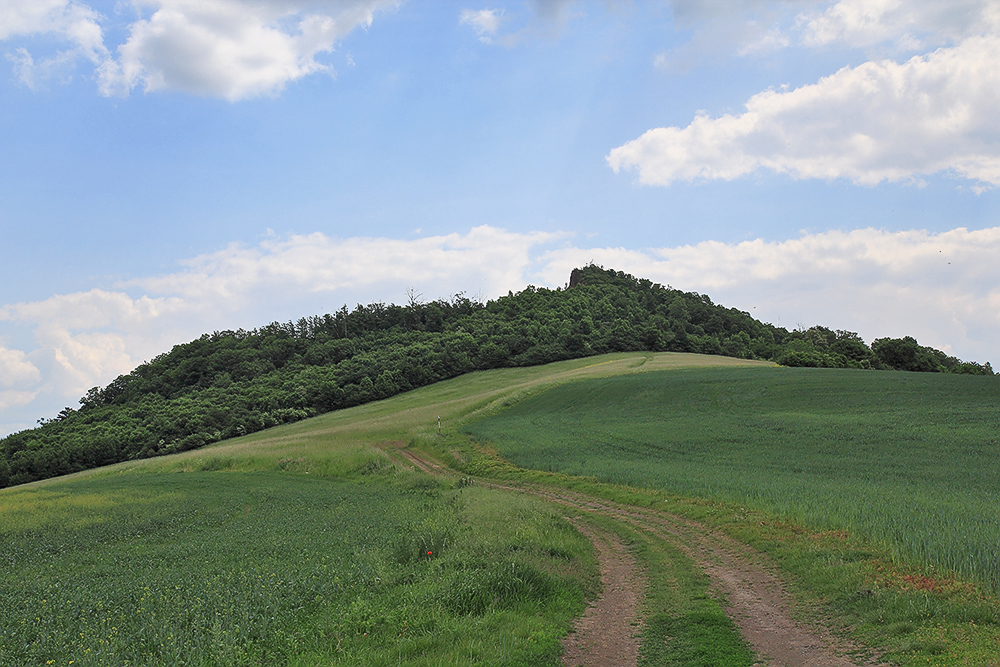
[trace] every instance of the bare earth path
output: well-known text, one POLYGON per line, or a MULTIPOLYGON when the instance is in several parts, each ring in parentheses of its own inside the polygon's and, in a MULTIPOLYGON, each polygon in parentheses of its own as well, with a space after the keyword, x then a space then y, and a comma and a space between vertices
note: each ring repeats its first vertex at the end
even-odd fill
POLYGON ((645 582, 634 558, 618 538, 609 533, 589 527, 581 522, 567 517, 571 524, 592 542, 596 550, 601 572, 602 594, 578 620, 573 633, 565 637, 562 664, 566 667, 602 667, 610 665, 621 667, 635 667, 638 659, 640 627, 639 623, 640 605, 645 582))
MULTIPOLYGON (((838 640, 821 624, 806 624, 795 619, 794 604, 763 555, 740 543, 699 523, 666 513, 613 502, 566 490, 555 490, 534 485, 500 484, 481 480, 485 486, 515 492, 529 493, 554 503, 586 513, 611 517, 642 531, 667 540, 681 549, 711 578, 714 587, 727 600, 726 612, 765 665, 776 667, 857 667, 876 663, 852 661, 848 656, 853 648, 838 640)), ((635 658, 625 663, 624 656, 631 655, 628 641, 634 642, 635 627, 624 636, 611 628, 610 621, 591 620, 587 632, 616 637, 617 649, 609 650, 613 660, 602 662, 564 662, 564 665, 635 665, 635 658)), ((409 463, 430 474, 442 475, 455 473, 421 453, 383 445, 387 453, 400 455, 409 463)), ((601 560, 631 558, 627 551, 617 552, 605 541, 576 521, 575 526, 594 543, 601 560)), ((602 584, 604 584, 604 566, 602 562, 602 584)), ((573 649, 567 644, 567 657, 573 649)), ((628 623, 636 617, 629 613, 628 623)), ((605 583, 606 598, 610 587, 605 583)))

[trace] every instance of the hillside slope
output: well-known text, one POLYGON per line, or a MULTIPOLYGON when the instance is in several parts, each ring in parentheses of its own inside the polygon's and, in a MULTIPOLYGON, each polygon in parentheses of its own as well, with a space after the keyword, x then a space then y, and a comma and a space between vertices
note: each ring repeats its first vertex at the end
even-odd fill
POLYGON ((760 322, 743 311, 714 304, 708 296, 684 292, 611 270, 590 266, 574 270, 565 289, 529 288, 483 304, 457 294, 452 300, 401 306, 376 303, 287 323, 275 323, 250 331, 218 331, 181 345, 82 397, 79 410, 67 407, 56 418, 39 420, 41 426, 0 439, 0 488, 113 463, 199 448, 206 444, 382 398, 476 370, 529 366, 611 352, 636 351, 675 351, 774 361, 789 366, 843 367, 992 374, 991 365, 965 362, 920 345, 912 338, 875 340, 870 347, 855 333, 818 327, 796 332, 760 322))
POLYGON ((1000 591, 1000 572, 995 547, 1000 541, 1000 508, 995 501, 997 464, 1000 460, 996 405, 1000 402, 1000 383, 986 377, 755 367, 682 369, 564 384, 466 427, 468 433, 519 467, 594 478, 606 482, 752 506, 808 526, 846 530, 890 546, 897 555, 953 572, 1000 591))
MULTIPOLYGON (((0 552, 10 613, 0 615, 0 664, 121 664, 248 664, 266 653, 267 664, 547 664, 558 665, 558 641, 596 582, 593 557, 572 526, 581 520, 624 539, 646 574, 646 622, 640 639, 643 664, 696 664, 691 651, 706 656, 704 664, 756 665, 755 657, 733 660, 744 648, 735 628, 748 614, 730 611, 710 589, 716 557, 738 556, 787 583, 786 610, 820 631, 826 619, 840 637, 897 665, 991 665, 1000 635, 1000 610, 995 593, 916 558, 899 557, 888 545, 833 528, 851 518, 840 503, 812 530, 784 514, 762 510, 759 493, 728 503, 622 486, 515 467, 464 433, 491 416, 511 416, 575 390, 591 396, 591 406, 616 414, 615 402, 591 394, 587 380, 612 388, 615 376, 642 376, 664 391, 667 372, 694 377, 745 372, 762 380, 796 376, 835 389, 834 376, 872 386, 876 398, 859 409, 867 419, 883 420, 882 384, 901 381, 956 395, 953 402, 993 404, 959 388, 994 386, 993 379, 775 368, 772 363, 717 356, 648 352, 614 354, 531 367, 475 372, 392 397, 170 456, 125 462, 105 468, 0 491, 0 552)), ((807 389, 778 386, 814 403, 798 406, 798 423, 822 425, 828 402, 807 389)), ((922 422, 886 417, 909 434, 894 439, 904 450, 925 432, 922 422)), ((839 423, 827 424, 815 438, 840 448, 839 423)), ((740 395, 707 393, 732 408, 753 395, 734 387, 740 395)), ((939 510, 949 511, 956 494, 935 494, 939 510)), ((943 468, 955 457, 950 453, 932 455, 943 468)), ((670 400, 652 418, 676 412, 670 400)), ((690 409, 711 408, 693 394, 690 409)), ((909 535, 916 543, 929 537, 918 530, 909 535)), ((739 413, 728 421, 747 427, 739 413)))

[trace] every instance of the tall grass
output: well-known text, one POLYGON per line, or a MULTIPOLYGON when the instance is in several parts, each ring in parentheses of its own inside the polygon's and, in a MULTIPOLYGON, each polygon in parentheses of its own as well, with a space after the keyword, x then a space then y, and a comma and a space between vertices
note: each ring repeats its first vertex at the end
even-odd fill
POLYGON ((1000 590, 1000 443, 1000 384, 995 378, 844 370, 746 369, 697 369, 597 379, 562 385, 468 426, 470 434, 491 442, 501 455, 523 467, 596 477, 600 480, 740 503, 817 527, 842 528, 888 543, 898 556, 951 570, 1000 590))
POLYGON ((381 471, 378 483, 316 479, 299 474, 208 472, 99 477, 0 494, 0 665, 372 665, 557 664, 559 638, 582 607, 595 577, 587 543, 561 517, 532 499, 471 487, 451 490, 415 473, 381 471))
POLYGON ((583 608, 585 594, 595 594, 597 585, 596 564, 586 540, 562 519, 562 513, 528 497, 475 487, 449 488, 395 463, 373 445, 433 438, 446 443, 448 430, 474 415, 494 414, 547 388, 578 379, 661 369, 749 362, 681 354, 619 354, 522 369, 506 369, 472 374, 391 398, 169 457, 130 462, 0 491, 0 665, 557 665, 560 639, 583 608), (445 421, 446 437, 436 438, 436 416, 445 421))

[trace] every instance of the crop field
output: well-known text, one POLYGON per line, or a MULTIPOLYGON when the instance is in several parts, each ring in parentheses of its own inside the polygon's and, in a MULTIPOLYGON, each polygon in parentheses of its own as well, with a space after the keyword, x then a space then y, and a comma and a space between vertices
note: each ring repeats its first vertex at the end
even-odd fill
POLYGON ((942 563, 976 580, 997 583, 990 547, 999 543, 995 477, 997 391, 989 378, 794 370, 721 357, 664 353, 608 355, 529 368, 474 373, 393 397, 175 455, 131 462, 0 491, 0 665, 417 665, 558 665, 562 639, 601 585, 596 552, 564 517, 601 526, 624 539, 646 573, 647 622, 640 635, 640 666, 751 665, 755 661, 705 574, 671 538, 577 505, 569 508, 529 494, 489 487, 498 478, 568 490, 686 516, 760 548, 790 577, 806 604, 899 665, 996 665, 1000 618, 996 597, 953 579, 947 589, 913 587, 910 582, 936 581, 932 569, 898 569, 884 550, 827 528, 835 526, 884 540, 913 563, 942 563), (422 473, 403 453, 418 453, 467 472, 422 473), (480 446, 485 440, 521 466, 586 476, 579 478, 515 469, 480 446), (467 477, 481 458, 495 480, 467 477), (651 490, 606 485, 593 478, 651 490))
POLYGON ((471 487, 447 490, 424 476, 381 470, 359 481, 333 481, 288 474, 207 472, 100 477, 0 494, 0 665, 270 665, 361 664, 370 665, 555 664, 559 638, 582 609, 590 564, 587 542, 539 502, 471 487))
POLYGON ((477 373, 381 401, 177 455, 131 462, 0 491, 0 665, 532 665, 558 664, 560 640, 597 590, 598 574, 591 545, 562 518, 563 512, 531 497, 439 481, 393 462, 373 444, 433 436, 438 414, 448 427, 470 414, 499 409, 512 399, 573 378, 720 362, 695 355, 642 356, 610 355, 534 368, 477 373))
POLYGON ((914 562, 938 566, 1000 590, 1000 383, 995 378, 845 370, 732 368, 682 370, 596 379, 561 385, 465 427, 477 439, 488 442, 504 457, 521 467, 594 477, 605 482, 665 490, 671 493, 733 502, 820 529, 839 528, 886 543, 897 555, 914 562))

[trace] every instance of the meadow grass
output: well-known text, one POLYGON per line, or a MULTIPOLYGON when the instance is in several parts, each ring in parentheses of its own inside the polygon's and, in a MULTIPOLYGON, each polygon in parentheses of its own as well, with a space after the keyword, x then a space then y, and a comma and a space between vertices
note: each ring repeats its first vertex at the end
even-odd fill
POLYGON ((901 557, 946 569, 1000 589, 1000 486, 996 485, 1000 462, 1000 383, 989 377, 810 369, 701 369, 597 379, 559 386, 494 416, 472 423, 467 430, 519 466, 592 477, 605 482, 666 490, 674 494, 736 502, 810 526, 843 529, 887 543, 901 557))
POLYGON ((524 399, 564 383, 585 379, 672 369, 748 365, 774 367, 771 363, 683 353, 619 353, 553 363, 542 366, 477 372, 401 394, 391 398, 325 414, 311 419, 272 428, 179 454, 127 462, 24 485, 18 488, 39 488, 66 480, 102 475, 203 470, 308 472, 313 475, 336 477, 347 475, 377 459, 387 460, 372 444, 435 436, 438 415, 442 418, 446 433, 453 432, 457 424, 502 411, 524 399))
POLYGON ((382 469, 374 480, 340 481, 277 473, 198 472, 93 478, 0 494, 0 665, 466 665, 556 665, 560 639, 597 585, 589 544, 558 515, 536 500, 470 486, 446 488, 422 474, 382 469))
MULTIPOLYGON (((858 639, 885 649, 893 663, 997 666, 1000 619, 996 596, 926 565, 928 553, 861 537, 881 524, 863 521, 890 509, 915 541, 935 545, 941 526, 959 526, 974 538, 967 510, 980 500, 988 517, 995 427, 980 407, 996 399, 984 382, 976 395, 966 377, 871 373, 858 375, 882 383, 866 393, 849 372, 789 370, 742 360, 666 353, 609 355, 530 368, 475 373, 398 396, 185 453, 138 461, 0 491, 0 664, 371 665, 557 664, 559 641, 598 584, 593 550, 550 506, 520 495, 432 479, 389 458, 387 443, 427 449, 469 472, 537 481, 690 516, 766 551, 790 577, 790 586, 858 639), (502 432, 542 450, 555 443, 538 467, 571 471, 577 476, 520 469, 473 442, 463 429, 483 426, 506 453, 502 432), (916 425, 880 467, 875 463, 888 436, 916 425), (677 391, 666 405, 643 398, 672 386, 677 391), (968 477, 980 490, 948 487, 976 463, 968 477), (922 503, 909 518, 895 493, 922 503), (855 451, 818 435, 833 428, 855 451), (771 412, 740 407, 763 397, 771 412), (560 434, 561 442, 530 440, 541 433, 560 434), (644 432, 629 429, 642 421, 655 425, 644 432), (617 380, 639 383, 625 392, 617 380), (650 490, 636 487, 643 473, 650 490)), ((649 569, 669 574, 651 579, 647 594, 660 607, 643 640, 644 665, 686 664, 662 652, 663 637, 689 632, 696 647, 702 624, 698 573, 666 545, 637 539, 637 553, 649 569)))
POLYGON ((372 665, 556 665, 561 639, 599 584, 591 545, 549 506, 529 497, 460 484, 454 488, 398 464, 373 445, 434 437, 439 414, 452 438, 454 424, 475 414, 491 414, 547 388, 577 378, 719 363, 718 359, 689 355, 620 354, 530 368, 477 373, 381 401, 177 455, 125 463, 0 491, 0 664, 117 665, 357 664, 372 665))

